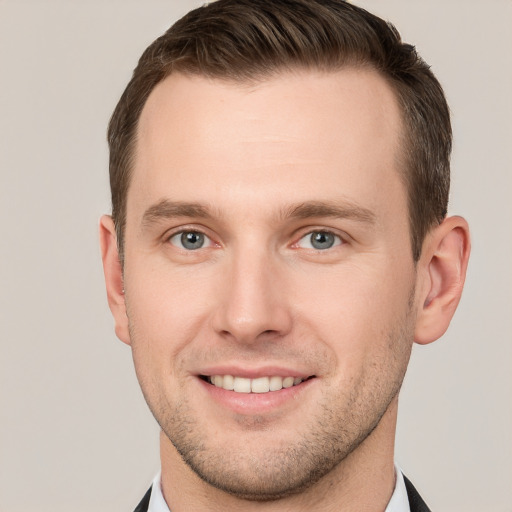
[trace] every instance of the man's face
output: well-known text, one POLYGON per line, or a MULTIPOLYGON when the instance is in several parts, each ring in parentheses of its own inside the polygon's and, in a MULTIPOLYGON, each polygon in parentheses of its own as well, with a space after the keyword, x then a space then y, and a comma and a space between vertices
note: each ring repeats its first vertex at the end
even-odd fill
POLYGON ((331 471, 369 435, 394 404, 408 362, 414 329, 414 293, 416 274, 411 255, 406 194, 398 169, 401 122, 397 103, 388 85, 373 71, 348 69, 335 73, 289 73, 252 86, 175 74, 160 83, 152 93, 141 115, 133 177, 128 193, 124 277, 128 325, 136 370, 147 402, 169 440, 197 474, 210 484, 240 496, 263 499, 296 492, 331 471))

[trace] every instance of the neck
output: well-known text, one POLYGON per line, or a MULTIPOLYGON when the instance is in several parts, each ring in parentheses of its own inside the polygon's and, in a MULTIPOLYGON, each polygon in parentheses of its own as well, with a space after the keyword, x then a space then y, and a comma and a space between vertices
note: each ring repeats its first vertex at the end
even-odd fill
POLYGON ((309 488, 298 494, 271 501, 251 501, 238 498, 213 487, 199 478, 184 462, 166 436, 161 432, 162 490, 171 512, 184 512, 190 510, 207 510, 211 512, 226 512, 243 510, 249 512, 293 512, 311 511, 326 512, 343 510, 345 512, 383 512, 392 495, 395 484, 395 475, 393 458, 397 411, 397 398, 395 398, 377 426, 365 440, 330 472, 309 488))

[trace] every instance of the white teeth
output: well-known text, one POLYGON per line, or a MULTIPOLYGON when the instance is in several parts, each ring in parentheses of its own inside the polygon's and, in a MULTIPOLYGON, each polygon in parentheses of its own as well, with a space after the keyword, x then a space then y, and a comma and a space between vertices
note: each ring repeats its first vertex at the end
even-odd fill
POLYGON ((269 386, 269 390, 272 391, 277 391, 282 389, 283 385, 283 380, 280 376, 275 376, 270 378, 269 386))
POLYGON ((234 388, 234 377, 230 375, 225 375, 223 378, 223 382, 222 387, 226 390, 233 390, 234 388))
POLYGON ((283 380, 283 388, 288 388, 293 386, 294 384, 294 378, 292 377, 285 377, 283 380))
POLYGON ((240 393, 250 393, 251 391, 251 379, 239 377, 235 377, 234 380, 234 391, 240 393))
POLYGON ((284 388, 289 388, 303 382, 304 378, 289 376, 284 378, 279 376, 261 377, 254 379, 239 377, 234 377, 231 375, 215 375, 209 377, 208 381, 215 386, 227 390, 232 390, 239 393, 266 393, 270 391, 278 391, 284 388))
POLYGON ((269 377, 260 377, 262 378, 257 378, 252 380, 251 385, 251 391, 254 393, 265 393, 269 391, 269 377))

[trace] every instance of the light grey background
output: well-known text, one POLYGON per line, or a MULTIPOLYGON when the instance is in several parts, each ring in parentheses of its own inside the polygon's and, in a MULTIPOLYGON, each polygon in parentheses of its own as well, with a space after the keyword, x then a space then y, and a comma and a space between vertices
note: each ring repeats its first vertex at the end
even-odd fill
MULTIPOLYGON (((157 428, 144 403, 134 375, 129 348, 116 340, 104 292, 97 237, 97 220, 109 207, 105 130, 109 116, 142 50, 178 17, 201 2, 180 0, 53 1, 0 0, 0 346, 0 512, 132 511, 159 466, 157 428)), ((473 251, 465 294, 447 336, 429 347, 416 347, 402 395, 396 458, 436 512, 512 512, 512 171, 512 2, 508 0, 413 0, 361 0, 357 3, 396 23, 406 40, 414 43, 443 83, 452 109, 455 139, 451 212, 465 215, 472 227, 473 251)))

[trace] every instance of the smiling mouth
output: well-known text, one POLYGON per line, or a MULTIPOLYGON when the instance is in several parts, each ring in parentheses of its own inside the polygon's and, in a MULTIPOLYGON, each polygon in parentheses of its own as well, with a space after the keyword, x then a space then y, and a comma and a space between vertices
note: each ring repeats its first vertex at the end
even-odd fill
POLYGON ((278 391, 298 385, 307 380, 314 378, 313 376, 305 378, 289 376, 285 377, 276 376, 262 377, 252 379, 248 378, 229 375, 216 375, 212 376, 201 376, 201 379, 216 387, 231 391, 238 393, 265 393, 278 391))

